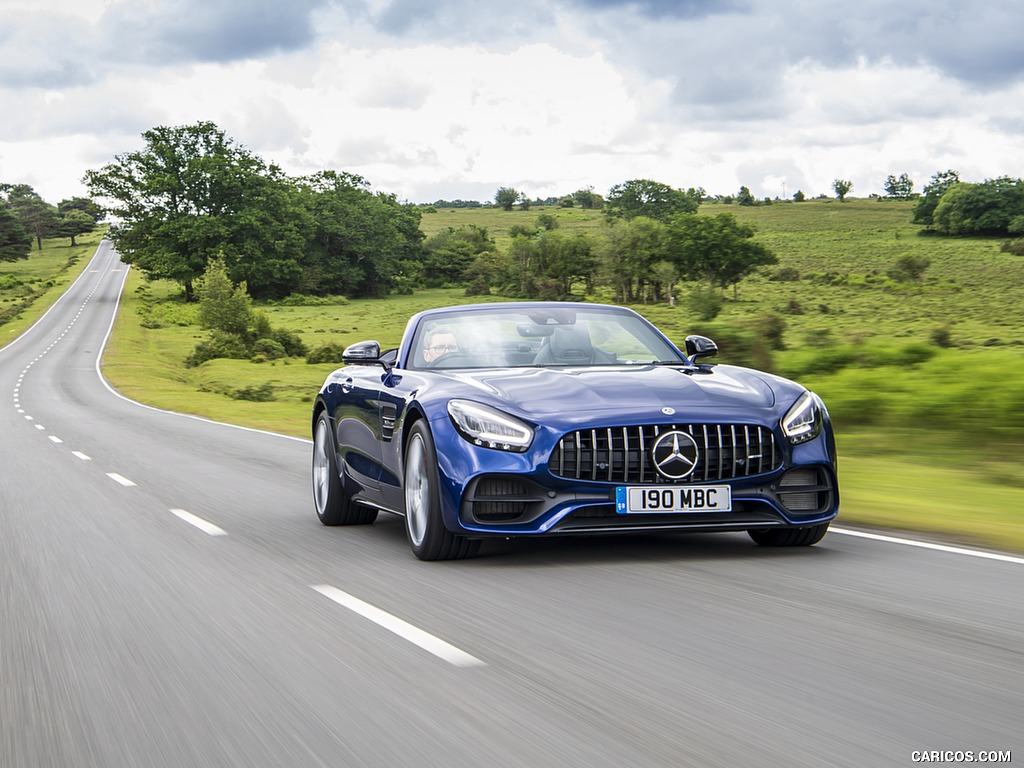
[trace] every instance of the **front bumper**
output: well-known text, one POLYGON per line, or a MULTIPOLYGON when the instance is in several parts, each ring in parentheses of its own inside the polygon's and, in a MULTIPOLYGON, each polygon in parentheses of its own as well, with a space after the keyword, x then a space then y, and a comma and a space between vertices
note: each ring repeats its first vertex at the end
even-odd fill
POLYGON ((793 446, 775 429, 763 425, 758 432, 724 429, 709 438, 697 435, 705 457, 714 461, 710 476, 706 467, 678 486, 727 485, 731 487, 732 511, 641 514, 620 514, 616 509, 616 487, 670 482, 636 472, 636 441, 625 429, 587 430, 596 436, 591 446, 581 443, 582 455, 601 470, 566 477, 568 464, 576 465, 576 456, 569 455, 570 461, 562 461, 567 430, 542 425, 530 450, 521 454, 473 446, 455 432, 447 418, 432 425, 438 449, 442 518, 451 531, 473 537, 673 530, 745 530, 753 528, 814 526, 831 520, 840 512, 834 436, 829 425, 814 441, 793 446), (756 447, 772 444, 771 454, 756 447), (755 465, 753 460, 762 454, 767 459, 755 465), (770 439, 761 434, 767 430, 775 435, 770 439))

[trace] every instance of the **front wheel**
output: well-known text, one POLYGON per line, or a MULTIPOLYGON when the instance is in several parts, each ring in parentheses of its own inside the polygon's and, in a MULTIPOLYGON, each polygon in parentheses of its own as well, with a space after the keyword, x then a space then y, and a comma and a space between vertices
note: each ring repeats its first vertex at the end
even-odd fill
POLYGON ((318 518, 326 526, 369 524, 373 522, 377 516, 376 510, 360 506, 352 501, 351 497, 345 490, 338 469, 335 444, 331 427, 326 412, 321 412, 317 420, 314 435, 312 463, 312 481, 314 502, 318 518))
POLYGON ((802 528, 796 528, 752 529, 747 531, 751 539, 759 546, 780 547, 811 546, 819 542, 825 535, 829 527, 829 523, 824 523, 819 525, 802 528))
POLYGON ((479 540, 471 540, 451 532, 444 525, 441 514, 436 453, 430 431, 422 419, 413 424, 406 449, 404 465, 404 477, 406 509, 405 517, 407 534, 412 551, 421 560, 447 560, 468 558, 476 554, 480 544, 479 540))

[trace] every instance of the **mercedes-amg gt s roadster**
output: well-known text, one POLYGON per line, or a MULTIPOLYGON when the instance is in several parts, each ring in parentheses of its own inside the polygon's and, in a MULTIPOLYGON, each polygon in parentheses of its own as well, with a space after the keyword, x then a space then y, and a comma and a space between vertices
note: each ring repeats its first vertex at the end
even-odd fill
POLYGON ((399 347, 383 351, 375 340, 354 344, 345 349, 342 366, 328 376, 316 398, 312 415, 312 483, 316 513, 324 525, 367 524, 382 511, 404 516, 411 550, 423 561, 472 557, 484 538, 668 531, 746 531, 755 543, 766 546, 806 546, 819 542, 839 509, 835 439, 826 408, 818 396, 792 381, 748 368, 709 363, 719 349, 708 337, 687 336, 684 353, 641 315, 622 307, 580 303, 523 302, 456 306, 423 311, 410 319, 399 347))

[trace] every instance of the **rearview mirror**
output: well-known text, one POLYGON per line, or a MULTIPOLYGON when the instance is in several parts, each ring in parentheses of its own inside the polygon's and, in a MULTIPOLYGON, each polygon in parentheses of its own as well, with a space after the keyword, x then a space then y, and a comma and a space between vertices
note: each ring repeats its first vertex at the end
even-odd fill
POLYGON ((686 353, 695 362, 702 357, 712 357, 717 355, 719 350, 717 344, 709 338, 698 335, 691 335, 686 337, 685 341, 686 353))
POLYGON ((342 359, 345 364, 374 364, 379 362, 380 354, 380 344, 376 341, 362 341, 349 346, 344 350, 342 359))

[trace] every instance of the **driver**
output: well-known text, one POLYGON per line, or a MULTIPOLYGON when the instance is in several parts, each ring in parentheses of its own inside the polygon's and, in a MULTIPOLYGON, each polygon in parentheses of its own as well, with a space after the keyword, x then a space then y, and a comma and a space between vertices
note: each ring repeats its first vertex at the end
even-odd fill
POLYGON ((453 332, 448 328, 442 327, 438 327, 427 332, 423 350, 423 355, 424 361, 428 364, 445 354, 459 351, 458 342, 453 332))

